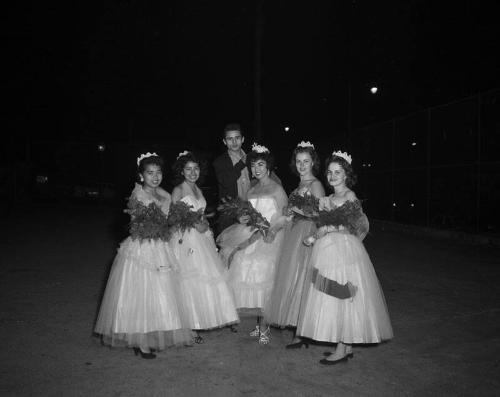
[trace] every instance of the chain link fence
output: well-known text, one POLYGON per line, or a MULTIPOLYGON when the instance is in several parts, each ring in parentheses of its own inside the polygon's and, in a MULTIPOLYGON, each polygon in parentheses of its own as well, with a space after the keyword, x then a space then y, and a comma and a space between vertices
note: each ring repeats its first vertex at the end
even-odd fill
MULTIPOLYGON (((370 218, 416 225, 482 233, 500 233, 500 212, 496 208, 500 200, 500 88, 378 124, 354 130, 346 147, 353 155, 355 169, 360 177, 356 190, 370 218)), ((172 179, 169 167, 184 147, 173 145, 142 143, 127 144, 109 143, 100 148, 98 143, 47 141, 26 141, 24 147, 16 140, 1 147, 2 159, 0 197, 4 211, 28 198, 46 200, 81 199, 113 201, 122 206, 132 187, 136 171, 135 162, 138 153, 156 151, 165 158, 167 173, 164 178, 167 190, 172 179)), ((277 171, 289 191, 297 182, 287 169, 291 151, 282 144, 273 149, 279 167, 277 171)), ((216 202, 216 185, 212 168, 208 167, 210 172, 204 183, 208 200, 216 202)), ((223 150, 222 145, 207 145, 198 150, 210 164, 214 156, 223 150)), ((320 149, 329 148, 331 141, 318 146, 323 159, 327 154, 320 149)))
POLYGON ((500 201, 500 135, 500 90, 494 90, 392 120, 353 131, 350 138, 353 157, 360 160, 356 162, 356 170, 360 176, 359 193, 365 200, 365 206, 371 217, 410 224, 482 233, 500 233, 500 212, 495 209, 500 201))

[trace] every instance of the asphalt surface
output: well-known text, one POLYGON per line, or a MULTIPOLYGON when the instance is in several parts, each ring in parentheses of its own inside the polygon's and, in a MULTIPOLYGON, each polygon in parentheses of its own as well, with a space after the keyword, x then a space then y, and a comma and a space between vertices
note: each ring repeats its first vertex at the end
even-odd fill
POLYGON ((100 206, 66 206, 29 207, 10 211, 0 219, 0 341, 0 396, 376 396, 492 396, 500 394, 499 364, 500 342, 499 300, 500 248, 491 246, 467 244, 428 237, 418 237, 373 229, 365 242, 384 290, 395 334, 394 340, 375 346, 355 346, 353 358, 346 364, 329 367, 321 366, 318 361, 330 346, 315 344, 306 349, 289 351, 284 348, 292 336, 291 331, 273 329, 271 344, 262 347, 248 335, 256 319, 243 317, 237 334, 226 328, 202 333, 206 343, 188 348, 173 348, 160 353, 154 361, 134 356, 130 349, 104 347, 91 332, 109 270, 120 240, 124 237, 126 219, 119 210, 100 206))

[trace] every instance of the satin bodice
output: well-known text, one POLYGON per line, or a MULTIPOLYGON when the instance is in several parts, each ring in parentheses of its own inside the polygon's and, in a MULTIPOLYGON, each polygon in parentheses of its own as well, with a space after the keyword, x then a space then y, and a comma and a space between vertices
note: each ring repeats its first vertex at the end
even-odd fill
POLYGON ((316 179, 313 179, 308 183, 302 186, 299 185, 292 193, 293 194, 297 194, 301 196, 305 196, 307 194, 312 194, 311 191, 311 189, 312 183, 316 181, 316 179))
POLYGON ((193 206, 193 211, 197 211, 200 209, 205 209, 207 204, 205 199, 203 196, 199 199, 196 199, 193 195, 189 194, 179 199, 188 205, 193 206))
POLYGON ((256 210, 259 211, 271 224, 271 220, 278 214, 278 207, 276 201, 273 197, 264 197, 250 198, 249 201, 256 210))

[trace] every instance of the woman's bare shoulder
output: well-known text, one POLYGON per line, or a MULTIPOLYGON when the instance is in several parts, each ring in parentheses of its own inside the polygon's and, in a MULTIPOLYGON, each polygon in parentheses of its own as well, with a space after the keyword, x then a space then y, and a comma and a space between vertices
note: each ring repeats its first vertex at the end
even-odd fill
POLYGON ((171 196, 169 192, 164 189, 160 187, 158 187, 156 191, 157 191, 158 195, 165 198, 171 198, 171 196))
POLYGON ((346 191, 345 199, 346 197, 346 201, 356 201, 357 199, 357 197, 355 193, 351 190, 350 189, 347 193, 346 191))

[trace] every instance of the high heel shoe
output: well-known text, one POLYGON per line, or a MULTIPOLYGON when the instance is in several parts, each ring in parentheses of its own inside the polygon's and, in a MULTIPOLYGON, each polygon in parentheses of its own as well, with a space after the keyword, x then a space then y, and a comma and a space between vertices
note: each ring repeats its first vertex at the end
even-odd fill
POLYGON ((253 337, 257 337, 260 336, 260 326, 258 325, 256 325, 254 330, 249 333, 249 335, 253 337))
POLYGON ((301 340, 300 341, 293 343, 288 344, 286 345, 286 349, 299 349, 303 347, 303 345, 306 349, 309 348, 309 343, 305 341, 301 340))
POLYGON ((141 350, 140 348, 135 347, 133 348, 135 356, 139 355, 140 353, 141 358, 146 359, 152 359, 156 358, 156 354, 155 354, 151 352, 146 353, 141 350))
POLYGON ((270 327, 268 326, 266 330, 261 332, 260 333, 259 339, 258 343, 266 345, 267 344, 270 342, 270 327))
POLYGON ((194 342, 197 344, 202 344, 204 343, 204 339, 199 335, 198 335, 194 338, 194 342))
POLYGON ((353 354, 352 352, 345 355, 345 356, 339 359, 335 360, 329 360, 325 358, 320 360, 320 364, 325 365, 335 365, 341 363, 345 363, 347 362, 349 358, 353 358, 353 354))
MULTIPOLYGON (((323 351, 323 356, 328 357, 334 353, 327 351, 325 351, 324 353, 323 351)), ((346 354, 347 357, 352 359, 353 357, 353 352, 346 354)))

